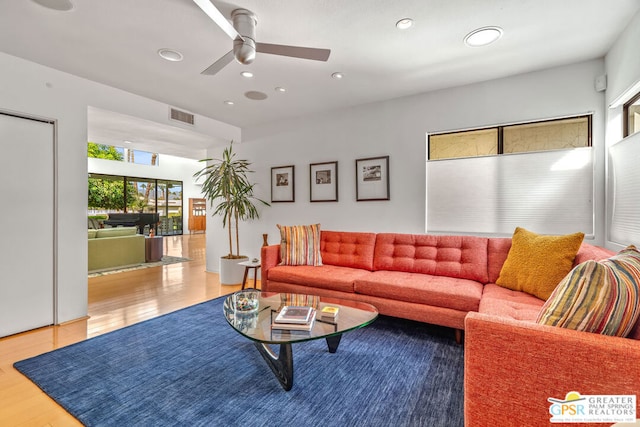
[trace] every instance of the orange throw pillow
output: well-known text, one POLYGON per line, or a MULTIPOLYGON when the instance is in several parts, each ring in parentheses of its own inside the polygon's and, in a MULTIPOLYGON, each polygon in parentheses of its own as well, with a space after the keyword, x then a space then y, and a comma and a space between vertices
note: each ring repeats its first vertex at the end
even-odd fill
POLYGON ((563 236, 543 235, 536 234, 518 226, 513 234, 511 247, 496 283, 498 285, 512 290, 525 292, 546 301, 559 283, 572 270, 574 260, 584 238, 584 233, 580 232, 563 236))

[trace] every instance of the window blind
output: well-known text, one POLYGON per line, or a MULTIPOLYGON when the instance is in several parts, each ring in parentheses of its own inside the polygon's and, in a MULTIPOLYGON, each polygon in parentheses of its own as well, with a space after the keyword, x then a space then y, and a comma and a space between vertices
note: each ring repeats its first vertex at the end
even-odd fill
POLYGON ((640 168, 638 168, 638 158, 640 158, 640 134, 635 134, 609 147, 609 153, 610 159, 609 180, 612 184, 612 214, 610 230, 610 240, 621 245, 640 244, 640 168))
POLYGON ((434 161, 427 161, 426 231, 434 233, 459 233, 503 235, 511 235, 517 225, 541 234, 565 234, 581 231, 590 236, 594 235, 593 186, 593 154, 591 146, 576 149, 434 161))

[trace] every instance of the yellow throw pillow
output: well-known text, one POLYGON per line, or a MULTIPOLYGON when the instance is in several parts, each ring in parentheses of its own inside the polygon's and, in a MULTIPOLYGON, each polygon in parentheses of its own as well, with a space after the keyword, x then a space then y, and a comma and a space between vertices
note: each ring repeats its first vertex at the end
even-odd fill
POLYGON ((496 281, 497 285, 513 290, 526 292, 546 301, 559 283, 572 270, 574 260, 584 238, 584 233, 580 232, 563 236, 541 235, 534 233, 518 226, 512 236, 512 244, 506 260, 496 281))

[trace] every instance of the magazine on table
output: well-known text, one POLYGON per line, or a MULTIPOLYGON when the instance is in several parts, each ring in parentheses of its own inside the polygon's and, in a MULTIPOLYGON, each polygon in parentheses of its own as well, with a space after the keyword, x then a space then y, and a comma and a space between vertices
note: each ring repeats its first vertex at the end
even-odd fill
POLYGON ((273 323, 301 324, 305 324, 309 323, 312 313, 316 311, 312 307, 304 306, 284 306, 281 310, 276 317, 273 323))
POLYGON ((271 326, 273 330, 292 331, 311 331, 316 317, 316 310, 311 309, 310 317, 306 323, 291 323, 273 322, 271 326))

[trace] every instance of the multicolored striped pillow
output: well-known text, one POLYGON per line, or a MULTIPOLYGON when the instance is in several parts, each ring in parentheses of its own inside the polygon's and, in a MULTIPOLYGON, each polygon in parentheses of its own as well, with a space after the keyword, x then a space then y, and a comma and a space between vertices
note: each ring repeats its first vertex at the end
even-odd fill
POLYGON ((278 224, 277 226, 280 230, 281 236, 281 241, 280 252, 281 260, 280 265, 306 265, 317 266, 322 265, 320 246, 320 224, 292 226, 282 226, 278 224))
POLYGON ((625 337, 631 332, 640 315, 640 252, 632 244, 613 257, 598 262, 591 260, 578 265, 563 279, 543 306, 536 323, 614 336, 625 337))

